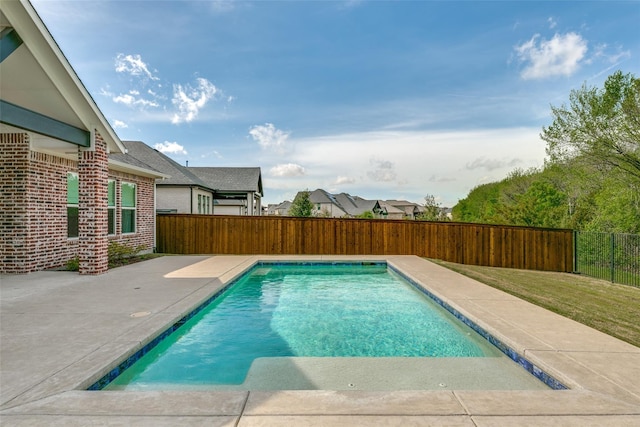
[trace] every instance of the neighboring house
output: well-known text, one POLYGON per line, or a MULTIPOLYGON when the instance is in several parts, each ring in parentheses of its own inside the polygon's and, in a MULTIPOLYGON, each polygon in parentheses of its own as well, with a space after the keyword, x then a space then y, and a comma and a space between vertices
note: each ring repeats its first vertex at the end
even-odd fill
POLYGON ((262 215, 261 199, 263 191, 260 167, 242 167, 238 168, 220 167, 189 167, 183 166, 159 151, 140 141, 124 141, 128 154, 118 154, 111 157, 121 160, 131 156, 141 164, 170 176, 156 181, 157 194, 156 203, 156 209, 158 213, 177 213, 231 215, 262 215))
MULTIPOLYGON (((424 210, 424 206, 403 200, 370 200, 364 199, 358 196, 353 196, 346 193, 333 194, 321 189, 317 189, 309 193, 309 199, 314 206, 312 215, 319 217, 332 217, 336 218, 347 217, 357 217, 368 211, 372 212, 375 218, 399 220, 406 219, 416 219, 424 210)), ((269 205, 268 215, 287 215, 292 202, 286 201, 278 205, 269 205)))
POLYGON ((415 219, 419 217, 424 211, 424 206, 411 202, 404 200, 385 200, 380 202, 386 206, 391 206, 396 209, 402 211, 402 217, 398 218, 395 217, 397 213, 394 210, 394 218, 391 218, 391 212, 389 219, 415 219))
POLYGON ((169 177, 156 180, 156 212, 161 213, 192 213, 209 214, 213 213, 213 206, 214 190, 210 187, 187 168, 179 164, 164 154, 140 141, 123 141, 128 153, 112 155, 111 158, 125 161, 126 158, 132 158, 142 164, 161 172, 169 177))
POLYGON ((348 217, 357 217, 368 211, 377 217, 383 217, 384 213, 377 200, 367 200, 357 196, 352 196, 346 193, 333 194, 321 189, 317 189, 309 193, 309 199, 314 206, 312 215, 319 217, 331 217, 335 218, 348 217))
POLYGON ((267 208, 267 215, 272 216, 287 216, 292 203, 289 201, 285 201, 278 204, 269 204, 267 208))
POLYGON ((0 8, 0 273, 25 273, 64 266, 70 260, 77 258, 80 274, 99 274, 108 270, 108 245, 112 241, 153 250, 155 235, 154 188, 155 179, 164 176, 144 166, 109 159, 109 154, 125 153, 124 146, 101 112, 29 2, 13 0, 2 0, 0 8))
POLYGON ((188 170, 192 172, 210 187, 215 188, 213 214, 222 215, 242 215, 257 216, 262 215, 262 206, 261 201, 264 194, 261 175, 261 169, 257 167, 189 167, 188 170))
POLYGON ((386 201, 379 201, 380 205, 384 212, 384 219, 388 219, 397 220, 407 219, 407 217, 404 210, 399 209, 386 201))

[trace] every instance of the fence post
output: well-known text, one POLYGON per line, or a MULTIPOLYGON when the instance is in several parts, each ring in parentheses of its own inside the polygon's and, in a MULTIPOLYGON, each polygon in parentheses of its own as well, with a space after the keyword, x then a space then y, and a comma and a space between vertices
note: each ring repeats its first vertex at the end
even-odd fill
POLYGON ((575 274, 579 273, 578 266, 578 239, 579 233, 576 229, 573 232, 573 273, 575 274))
POLYGON ((615 281, 615 234, 611 232, 610 247, 611 253, 610 260, 611 282, 614 283, 615 281))

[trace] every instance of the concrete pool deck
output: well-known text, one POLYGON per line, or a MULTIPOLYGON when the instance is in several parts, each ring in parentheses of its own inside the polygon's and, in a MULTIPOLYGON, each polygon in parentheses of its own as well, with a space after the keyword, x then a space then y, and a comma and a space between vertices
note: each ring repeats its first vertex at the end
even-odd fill
POLYGON ((27 275, 0 275, 0 425, 45 425, 78 426, 95 425, 281 426, 285 425, 338 426, 380 425, 521 426, 555 425, 560 426, 640 425, 640 349, 417 257, 409 256, 280 256, 168 256, 111 270, 101 276, 83 276, 68 272, 40 272, 27 275), (319 260, 386 260, 571 389, 569 390, 400 390, 380 391, 362 390, 158 391, 140 392, 83 390, 111 370, 115 361, 133 353, 157 334, 258 260, 274 259, 319 260))

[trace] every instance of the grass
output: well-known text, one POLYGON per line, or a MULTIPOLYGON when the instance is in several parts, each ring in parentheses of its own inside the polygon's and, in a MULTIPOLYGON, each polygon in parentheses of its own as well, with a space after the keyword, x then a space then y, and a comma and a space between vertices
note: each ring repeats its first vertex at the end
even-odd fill
POLYGON ((475 266, 432 260, 445 267, 527 301, 627 342, 640 348, 640 288, 616 284, 602 280, 574 274, 475 266))

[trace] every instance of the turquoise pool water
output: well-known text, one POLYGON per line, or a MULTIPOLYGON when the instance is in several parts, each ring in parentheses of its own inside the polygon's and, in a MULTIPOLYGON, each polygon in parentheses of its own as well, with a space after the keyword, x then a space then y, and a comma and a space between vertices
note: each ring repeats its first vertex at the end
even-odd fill
POLYGON ((164 384, 201 386, 205 385, 242 384, 254 359, 268 357, 494 357, 501 355, 497 349, 382 263, 360 264, 268 264, 262 263, 252 269, 207 306, 160 342, 110 383, 105 389, 151 389, 164 384))

